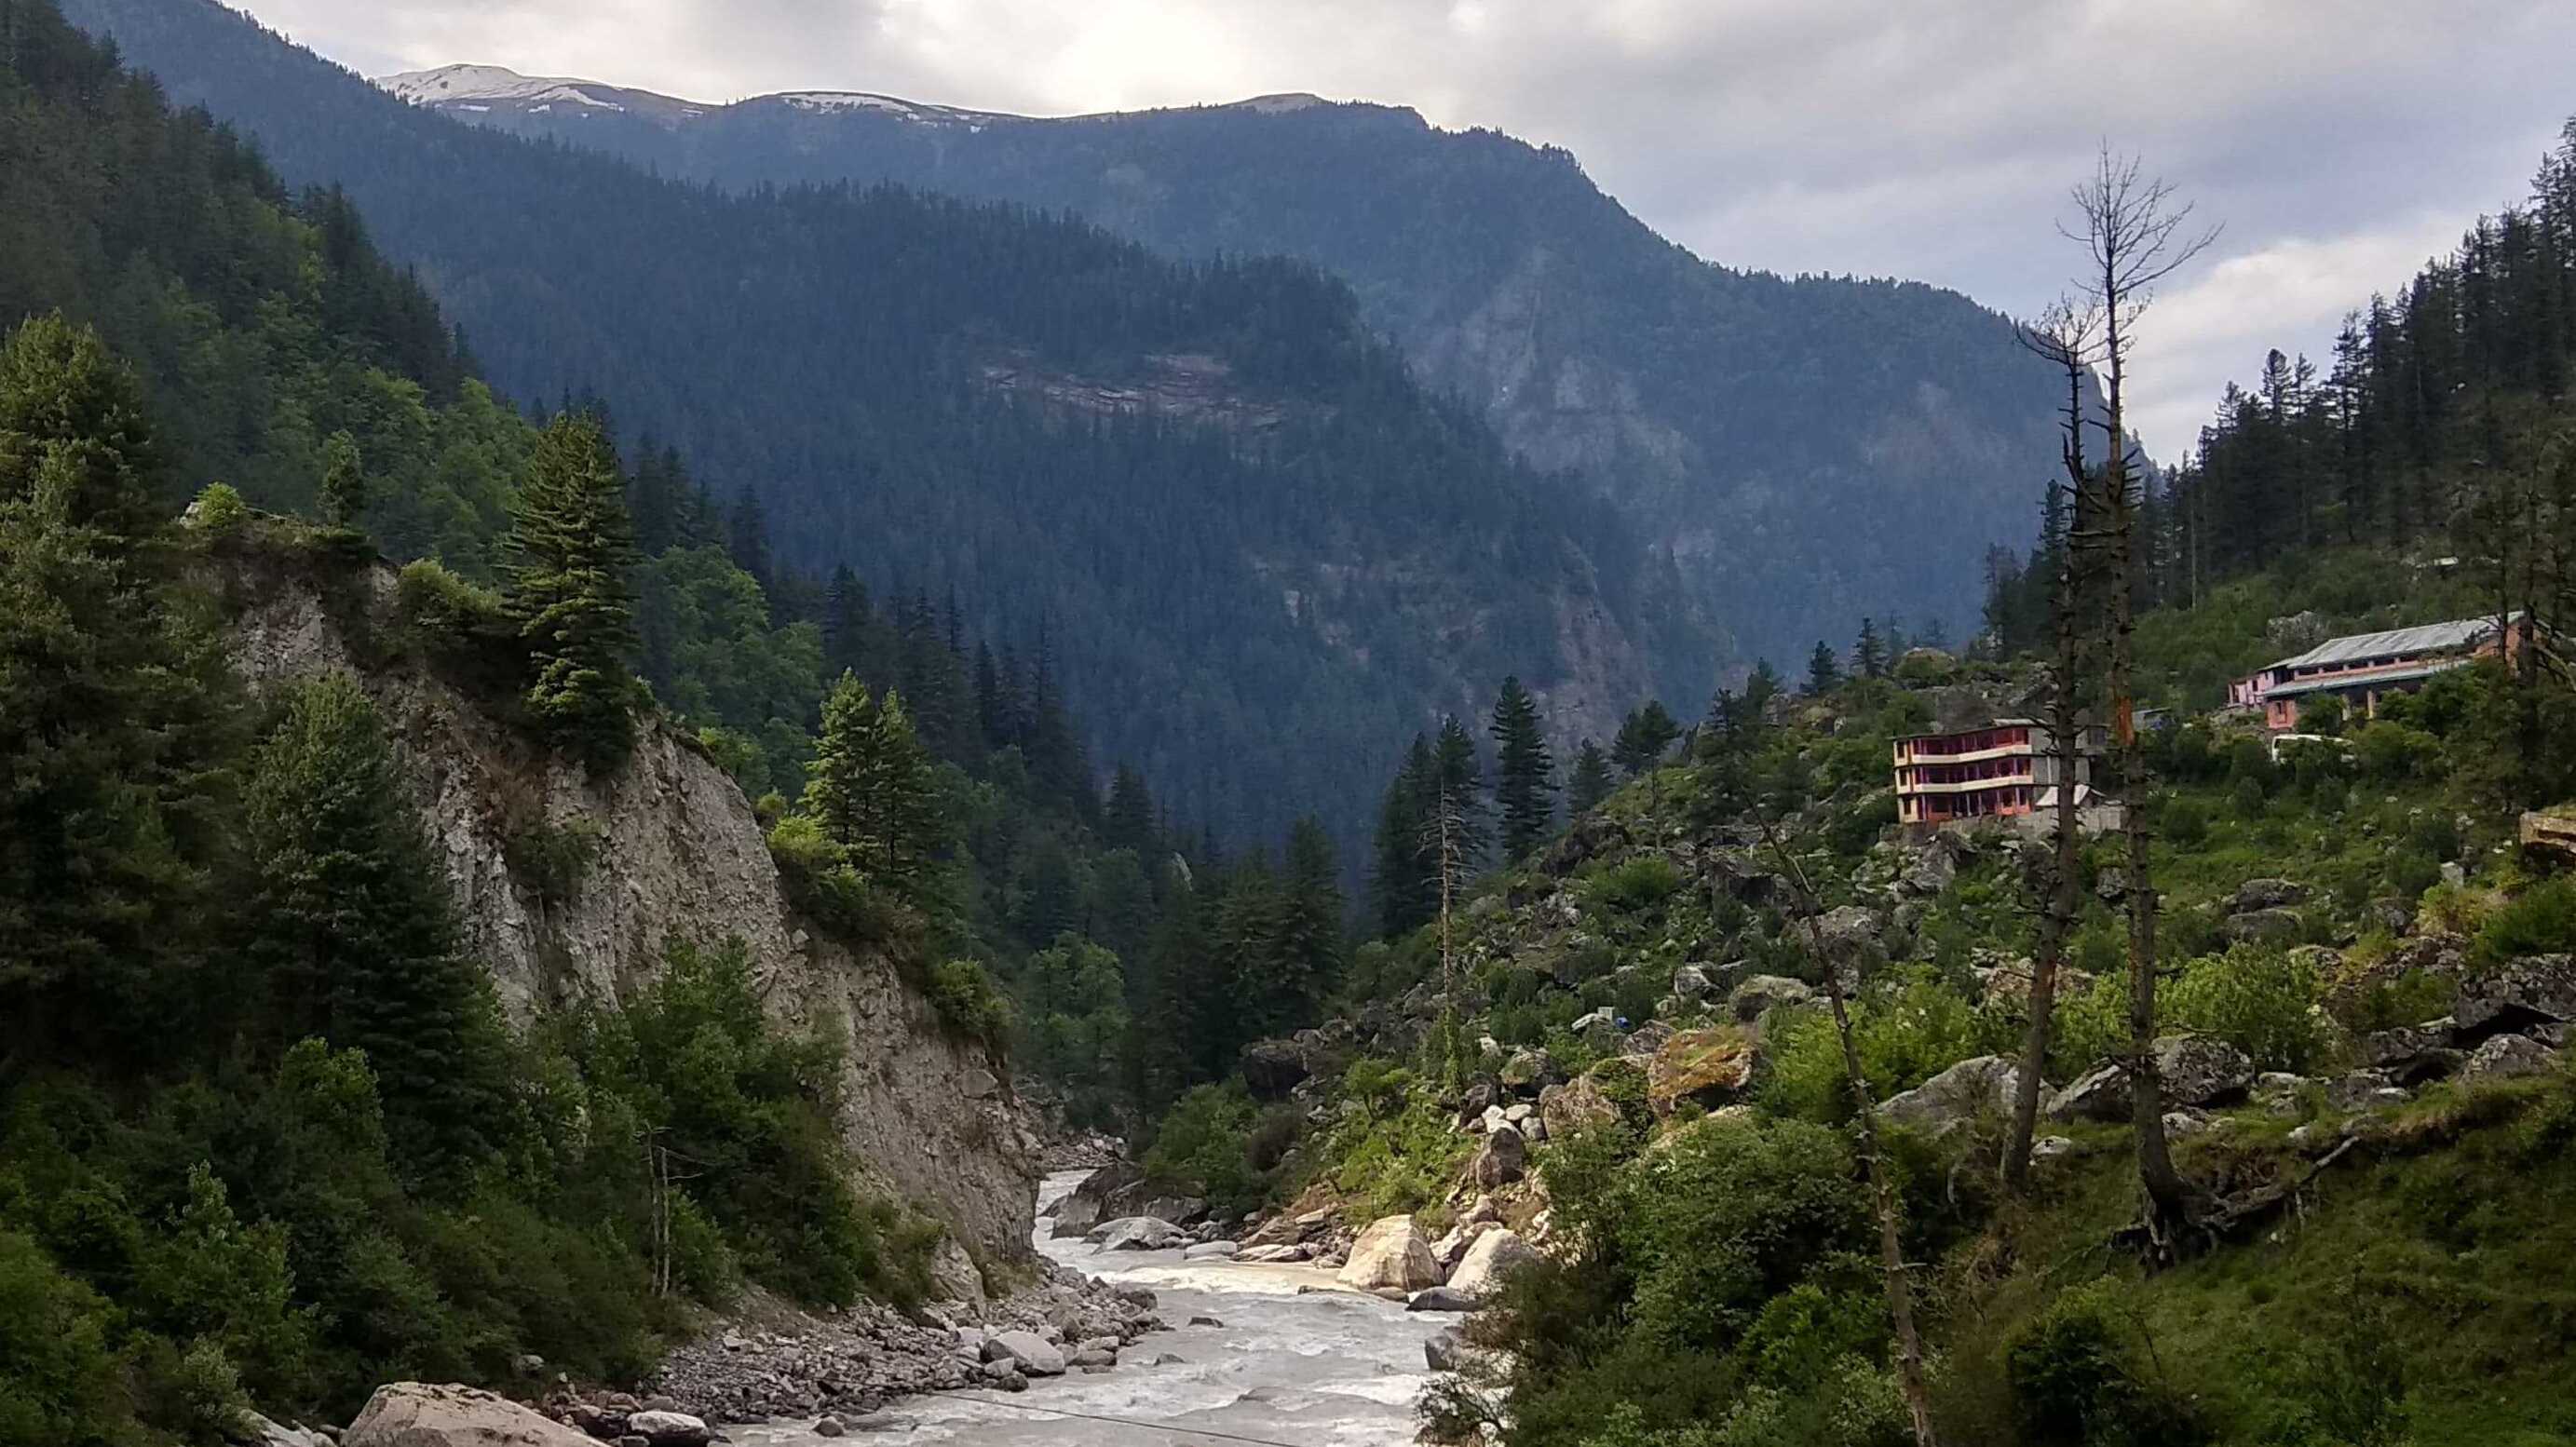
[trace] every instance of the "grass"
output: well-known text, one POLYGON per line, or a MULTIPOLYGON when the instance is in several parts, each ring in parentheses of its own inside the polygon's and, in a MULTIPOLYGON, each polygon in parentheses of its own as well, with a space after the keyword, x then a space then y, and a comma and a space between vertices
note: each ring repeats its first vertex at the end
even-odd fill
MULTIPOLYGON (((2052 1172, 2040 1206, 2009 1213, 1947 1261, 1935 1296, 1947 1345, 1944 1387, 1952 1429, 2001 1426, 2004 1348, 2062 1292, 2108 1275, 2118 1279, 2114 1298, 2143 1367, 2199 1410, 2221 1443, 2302 1444, 2346 1441, 2527 1447, 2576 1439, 2576 1213, 2564 1205, 2576 1188, 2576 1080, 2565 1076, 2468 1089, 2437 1089, 2379 1125, 2367 1145, 2317 1179, 2298 1210, 2228 1247, 2147 1276, 2102 1246, 2136 1209, 2129 1155, 2106 1137, 2052 1172)), ((2181 1148, 2186 1170, 2249 1172, 2294 1168, 2271 1130, 2255 1130, 2239 1143, 2198 1137, 2181 1148)))

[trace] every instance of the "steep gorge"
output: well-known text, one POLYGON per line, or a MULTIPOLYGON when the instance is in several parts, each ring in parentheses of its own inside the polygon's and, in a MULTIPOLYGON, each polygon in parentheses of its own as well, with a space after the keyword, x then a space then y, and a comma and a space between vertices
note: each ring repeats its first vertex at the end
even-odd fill
POLYGON ((711 947, 737 940, 747 949, 766 1009, 784 1030, 823 1030, 843 1052, 843 1137, 866 1179, 940 1221, 980 1261, 1012 1260, 1026 1253, 1035 1190, 1035 1140, 1006 1073, 979 1043, 956 1037, 885 951, 851 948, 801 918, 786 897, 758 820, 738 786, 688 738, 659 724, 645 728, 624 767, 602 778, 545 749, 473 695, 414 658, 385 659, 378 640, 398 626, 394 570, 239 548, 210 565, 227 604, 226 651, 255 693, 337 671, 355 676, 382 711, 463 915, 472 954, 486 966, 515 1025, 575 1003, 617 1004, 653 981, 670 939, 711 947), (549 870, 526 845, 543 836, 596 840, 587 868, 549 870))

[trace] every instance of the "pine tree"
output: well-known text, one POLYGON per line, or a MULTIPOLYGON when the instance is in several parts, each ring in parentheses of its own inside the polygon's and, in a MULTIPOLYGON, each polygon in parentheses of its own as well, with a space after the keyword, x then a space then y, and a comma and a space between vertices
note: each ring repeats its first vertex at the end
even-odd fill
POLYGON ((807 766, 809 778, 801 800, 801 811, 817 822, 829 840, 845 849, 854 849, 875 831, 869 757, 876 735, 876 705, 868 688, 851 672, 845 670, 826 696, 815 754, 807 766))
POLYGON ((1651 701, 1628 713, 1614 741, 1611 757, 1629 777, 1636 777, 1660 762, 1667 750, 1680 733, 1679 725, 1659 701, 1651 701))
POLYGON ((1842 674, 1838 658, 1828 643, 1819 639, 1811 654, 1806 689, 1810 696, 1820 696, 1830 693, 1842 683, 1842 674))
POLYGON ((324 448, 325 469, 320 488, 320 501, 324 520, 333 527, 347 529, 357 528, 369 502, 369 486, 356 442, 347 431, 332 433, 324 448))
POLYGON ((899 693, 889 691, 877 711, 871 755, 871 779, 878 798, 879 867, 903 897, 917 904, 929 903, 933 871, 948 836, 938 808, 936 772, 930 755, 917 736, 899 693))
POLYGON ((1420 850, 1428 796, 1433 791, 1436 766, 1428 738, 1417 733, 1400 768, 1383 796, 1376 831, 1370 886, 1372 908, 1380 935, 1390 938, 1402 936, 1426 921, 1427 873, 1420 850))
POLYGON ((506 1116, 505 1060, 495 1007, 480 969, 464 957, 460 923, 374 707, 354 681, 342 674, 305 686, 289 698, 281 723, 256 752, 251 773, 248 834, 258 887, 247 916, 254 932, 245 952, 261 973, 248 1022, 276 1052, 308 1034, 367 1053, 394 1138, 420 1177, 456 1175, 455 1166, 490 1154, 495 1123, 506 1116))
POLYGON ((1884 676, 1888 663, 1887 650, 1878 632, 1873 618, 1864 616, 1852 654, 1852 665, 1854 673, 1863 678, 1874 679, 1884 676))
POLYGON ((1158 833, 1153 803, 1144 777, 1130 765, 1121 762, 1114 773, 1103 822, 1103 841, 1112 849, 1129 849, 1145 860, 1158 852, 1158 833))
POLYGON ((535 677, 524 697, 529 711, 554 739, 596 769, 622 762, 633 745, 635 689, 627 660, 637 650, 631 570, 635 560, 619 471, 600 426, 588 417, 560 416, 538 436, 505 543, 511 578, 510 604, 530 653, 535 677))
POLYGON ((1588 737, 1581 741, 1568 789, 1568 803, 1571 814, 1579 815, 1592 809, 1608 796, 1615 786, 1610 763, 1592 739, 1588 737))
POLYGON ((1344 965, 1344 930, 1347 905, 1339 883, 1339 864, 1329 835, 1319 820, 1309 814, 1296 820, 1286 841, 1276 964, 1263 1029, 1274 1033, 1309 1025, 1321 1015, 1323 1003, 1340 983, 1344 965))
POLYGON ((1553 817, 1553 761, 1542 732, 1535 703, 1516 676, 1507 676, 1497 697, 1489 730, 1497 748, 1495 797, 1500 812, 1501 840, 1506 859, 1519 864, 1547 837, 1553 817))
POLYGON ((1434 762, 1432 793, 1425 806, 1432 813, 1444 808, 1451 814, 1452 843, 1459 860, 1471 873, 1482 861, 1491 841, 1482 767, 1472 735, 1455 716, 1444 716, 1433 750, 1434 762))
POLYGON ((159 470, 135 377, 111 358, 95 333, 52 316, 27 321, 0 346, 0 1057, 24 1062, 81 1057, 137 1060, 161 1049, 163 1033, 188 1016, 187 981, 202 957, 203 921, 213 911, 207 866, 229 831, 217 767, 227 740, 208 696, 225 678, 213 646, 166 603, 148 488, 159 470))

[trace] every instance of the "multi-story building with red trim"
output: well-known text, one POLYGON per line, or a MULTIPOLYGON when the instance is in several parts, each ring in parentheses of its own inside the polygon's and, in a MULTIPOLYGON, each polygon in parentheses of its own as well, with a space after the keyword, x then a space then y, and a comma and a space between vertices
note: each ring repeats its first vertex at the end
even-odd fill
MULTIPOLYGON (((1893 760, 1900 824, 1928 828, 1960 820, 2019 817, 2054 804, 2060 769, 2051 731, 2041 722, 2024 718, 2004 718, 1976 728, 1920 734, 1894 740, 1893 760)), ((2088 728, 2080 739, 2073 772, 2079 807, 2091 806, 2091 760, 2100 753, 2101 730, 2088 728)))

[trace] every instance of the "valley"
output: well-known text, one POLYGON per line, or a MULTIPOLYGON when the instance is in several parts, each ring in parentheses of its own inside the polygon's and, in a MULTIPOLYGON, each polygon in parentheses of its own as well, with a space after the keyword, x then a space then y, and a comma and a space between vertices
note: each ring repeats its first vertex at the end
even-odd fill
MULTIPOLYGON (((1667 242, 1558 147, 1317 94, 1047 117, 818 88, 712 103, 576 78, 616 53, 422 69, 419 0, 297 31, 406 61, 377 82, 213 0, 0 1, 0 1447, 662 1447, 1179 1442, 1456 1447, 2536 1447, 2575 1439, 2576 1140, 2576 120, 2511 198, 2414 271, 2357 285, 2330 360, 2272 350, 2182 454, 2150 461, 2133 423, 2260 252, 2225 253, 2197 184, 2101 144, 2025 260, 2070 277, 2063 300, 2019 319, 1921 282, 1742 270, 1667 242)), ((1459 7, 1420 96, 1491 82, 1483 7, 1459 7)), ((1901 139, 1955 159, 1976 149, 1926 109, 1901 139)), ((2351 280, 2300 249, 2299 297, 2351 280)))

